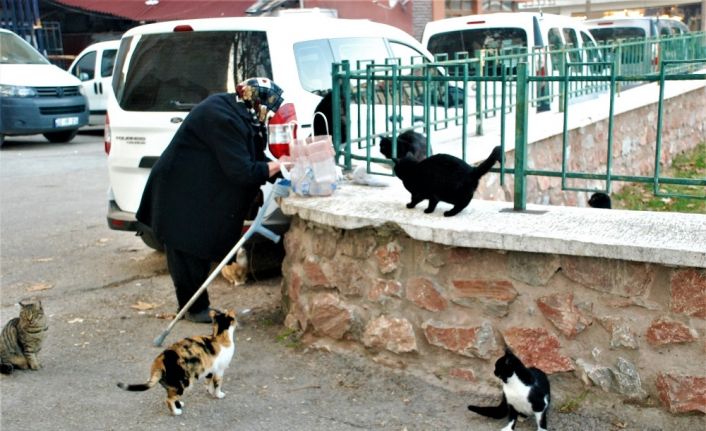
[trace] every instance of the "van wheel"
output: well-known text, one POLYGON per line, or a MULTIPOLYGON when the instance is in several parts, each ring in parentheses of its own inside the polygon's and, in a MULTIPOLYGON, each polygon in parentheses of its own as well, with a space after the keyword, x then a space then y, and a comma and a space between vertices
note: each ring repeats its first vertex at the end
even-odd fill
POLYGON ((162 252, 164 251, 164 244, 155 237, 154 233, 149 230, 144 230, 140 236, 145 245, 157 251, 162 252))
POLYGON ((57 132, 49 132, 42 134, 46 139, 53 143, 63 143, 71 141, 75 137, 78 132, 78 129, 72 129, 74 130, 69 130, 57 132))

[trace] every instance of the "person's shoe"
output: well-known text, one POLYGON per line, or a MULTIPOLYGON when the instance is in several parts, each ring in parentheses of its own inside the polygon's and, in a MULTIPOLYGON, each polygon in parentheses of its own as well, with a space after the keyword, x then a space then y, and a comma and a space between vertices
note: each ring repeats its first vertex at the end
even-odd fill
POLYGON ((199 311, 194 312, 188 311, 185 313, 184 318, 189 321, 197 323, 212 323, 212 320, 209 314, 211 308, 206 308, 206 309, 199 311))

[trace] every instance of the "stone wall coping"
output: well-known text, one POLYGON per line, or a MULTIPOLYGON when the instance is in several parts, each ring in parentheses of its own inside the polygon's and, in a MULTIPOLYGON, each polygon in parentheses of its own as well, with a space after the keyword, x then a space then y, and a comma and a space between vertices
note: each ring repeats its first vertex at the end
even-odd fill
POLYGON ((706 268, 706 215, 678 213, 617 210, 557 206, 527 205, 526 212, 514 212, 512 202, 472 200, 469 206, 456 216, 444 217, 442 213, 452 206, 440 202, 434 214, 425 214, 426 200, 413 209, 405 208, 410 196, 399 179, 392 177, 375 177, 387 183, 388 187, 371 187, 345 182, 330 197, 302 197, 294 195, 281 199, 280 206, 284 214, 332 227, 348 230, 392 224, 398 226, 413 239, 453 246, 606 258, 680 266, 706 268))

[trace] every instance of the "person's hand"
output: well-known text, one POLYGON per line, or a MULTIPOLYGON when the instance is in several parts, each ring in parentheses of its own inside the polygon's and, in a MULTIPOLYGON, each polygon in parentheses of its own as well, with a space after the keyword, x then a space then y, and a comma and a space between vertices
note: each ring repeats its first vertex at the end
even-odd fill
POLYGON ((285 156, 281 156, 278 160, 278 163, 286 169, 290 169, 295 165, 292 161, 290 156, 284 155, 285 156))

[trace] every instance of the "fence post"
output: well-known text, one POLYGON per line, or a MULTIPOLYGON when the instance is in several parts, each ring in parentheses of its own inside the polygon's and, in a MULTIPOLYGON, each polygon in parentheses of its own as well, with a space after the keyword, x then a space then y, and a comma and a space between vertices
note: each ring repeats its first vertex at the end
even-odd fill
POLYGON ((526 62, 519 62, 517 69, 517 100, 515 134, 515 153, 514 176, 514 211, 524 211, 526 208, 526 180, 525 173, 526 169, 528 118, 528 105, 529 101, 528 84, 528 67, 526 62))

